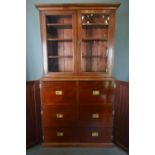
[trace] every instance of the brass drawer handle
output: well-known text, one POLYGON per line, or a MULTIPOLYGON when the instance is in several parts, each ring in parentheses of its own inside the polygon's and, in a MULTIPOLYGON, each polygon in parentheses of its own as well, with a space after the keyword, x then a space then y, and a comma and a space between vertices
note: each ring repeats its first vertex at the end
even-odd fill
POLYGON ((94 113, 93 115, 92 113, 92 118, 96 118, 94 119, 99 118, 99 114, 98 113, 94 113))
POLYGON ((97 132, 92 132, 92 137, 98 137, 99 135, 99 133, 97 132))
POLYGON ((109 86, 109 81, 106 81, 105 84, 105 88, 108 88, 109 86))
POLYGON ((58 113, 57 115, 56 113, 56 117, 59 118, 63 118, 63 114, 58 113))
POLYGON ((55 93, 58 97, 59 96, 63 94, 64 93, 60 90, 56 90, 55 93))
POLYGON ((114 83, 113 86, 113 88, 116 88, 116 83, 114 83))
POLYGON ((97 96, 100 95, 100 91, 98 90, 93 90, 92 94, 93 96, 97 96))
POLYGON ((117 86, 114 80, 113 82, 112 80, 111 87, 115 89, 117 86))
POLYGON ((64 136, 63 132, 57 132, 57 136, 59 137, 63 137, 64 136))

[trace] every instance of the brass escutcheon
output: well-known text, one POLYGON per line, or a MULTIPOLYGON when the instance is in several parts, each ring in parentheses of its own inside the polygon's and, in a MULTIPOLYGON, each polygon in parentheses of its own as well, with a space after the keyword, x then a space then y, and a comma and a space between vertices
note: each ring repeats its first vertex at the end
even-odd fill
POLYGON ((63 94, 64 93, 60 90, 56 90, 55 93, 58 97, 59 96, 63 94))

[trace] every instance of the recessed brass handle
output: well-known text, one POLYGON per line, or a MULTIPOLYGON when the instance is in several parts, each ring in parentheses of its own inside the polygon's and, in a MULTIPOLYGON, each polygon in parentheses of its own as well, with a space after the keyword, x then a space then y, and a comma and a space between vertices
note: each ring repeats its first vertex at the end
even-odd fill
POLYGON ((100 95, 100 91, 98 90, 93 90, 92 93, 93 96, 97 96, 100 95))
POLYGON ((99 114, 98 113, 94 113, 93 115, 92 113, 92 118, 96 118, 94 119, 99 118, 99 114))
POLYGON ((105 88, 108 88, 109 86, 109 81, 106 81, 105 84, 105 88))
POLYGON ((113 88, 117 88, 115 87, 117 86, 115 82, 113 85, 113 88))
POLYGON ((55 93, 58 97, 59 96, 63 94, 62 90, 56 90, 55 93))
POLYGON ((57 136, 59 137, 63 137, 64 136, 63 132, 57 132, 57 136))
POLYGON ((60 113, 56 114, 56 117, 59 118, 63 118, 63 114, 58 114, 60 113))
POLYGON ((116 84, 114 81, 112 81, 111 86, 115 89, 117 85, 116 84))
POLYGON ((92 132, 92 137, 98 137, 99 135, 99 133, 97 132, 92 132))

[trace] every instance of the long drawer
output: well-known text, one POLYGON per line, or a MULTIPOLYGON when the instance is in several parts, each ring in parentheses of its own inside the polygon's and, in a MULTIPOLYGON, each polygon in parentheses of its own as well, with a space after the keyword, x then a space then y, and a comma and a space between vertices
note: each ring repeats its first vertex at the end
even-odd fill
POLYGON ((82 104, 95 105, 104 105, 111 104, 113 100, 113 92, 112 83, 109 81, 82 81, 80 82, 79 83, 79 104, 80 104, 84 105, 82 104))
POLYGON ((77 110, 76 106, 55 106, 47 105, 43 107, 43 125, 46 126, 67 126, 74 125, 77 121, 78 117, 77 114, 77 110))
POLYGON ((42 100, 43 104, 52 105, 64 105, 62 104, 69 105, 76 104, 76 94, 77 96, 76 89, 77 91, 76 86, 76 82, 72 81, 68 82, 63 82, 56 81, 52 82, 42 82, 42 90, 41 88, 42 100))
POLYGON ((91 126, 108 127, 112 127, 113 123, 112 108, 113 107, 109 107, 107 108, 106 106, 106 108, 98 106, 79 106, 79 126, 91 127, 91 126))
POLYGON ((77 129, 76 127, 44 127, 43 132, 44 130, 44 142, 78 142, 79 138, 78 140, 77 129))

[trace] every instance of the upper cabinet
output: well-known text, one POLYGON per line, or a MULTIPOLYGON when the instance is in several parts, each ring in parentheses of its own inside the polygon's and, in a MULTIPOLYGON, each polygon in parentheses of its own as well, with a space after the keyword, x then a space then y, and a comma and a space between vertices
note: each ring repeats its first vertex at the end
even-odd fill
POLYGON ((117 8, 120 4, 102 4, 98 5, 92 4, 77 4, 69 5, 35 5, 40 11, 40 25, 43 49, 43 57, 44 71, 44 75, 50 77, 70 76, 75 77, 91 77, 89 76, 98 77, 112 77, 113 62, 114 56, 114 40, 115 18, 115 13, 117 8))

